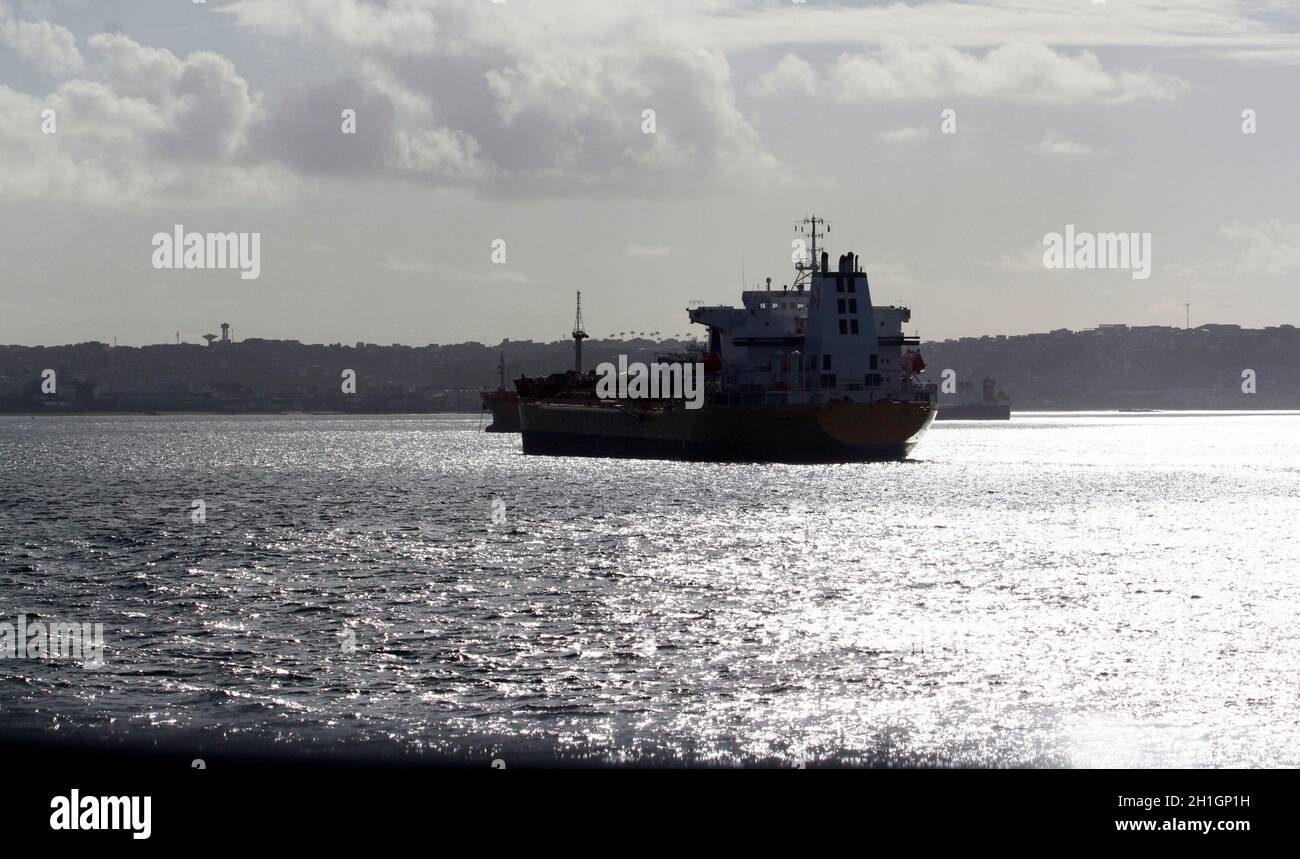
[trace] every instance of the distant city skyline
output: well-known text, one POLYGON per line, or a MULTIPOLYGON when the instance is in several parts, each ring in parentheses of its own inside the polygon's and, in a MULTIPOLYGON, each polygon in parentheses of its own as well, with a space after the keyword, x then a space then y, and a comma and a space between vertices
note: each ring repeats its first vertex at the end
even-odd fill
MULTIPOLYGON (((37 344, 12 343, 0 345, 60 347, 98 342, 106 345, 138 348, 146 346, 191 345, 207 346, 224 342, 236 343, 248 340, 297 343, 312 345, 352 347, 358 345, 419 347, 432 346, 454 346, 473 343, 492 348, 511 342, 543 344, 572 342, 568 332, 555 333, 551 336, 525 337, 506 337, 495 340, 473 338, 451 341, 430 341, 425 343, 344 338, 329 340, 276 336, 273 332, 240 337, 234 323, 224 323, 197 337, 188 336, 183 332, 173 332, 172 339, 140 343, 128 343, 99 339, 37 344)), ((971 332, 950 337, 929 339, 923 342, 948 342, 962 339, 1035 336, 1064 332, 1073 334, 1110 329, 1207 329, 1239 329, 1243 331, 1262 331, 1278 328, 1295 328, 1296 324, 1284 321, 1255 326, 1209 321, 1193 321, 1192 324, 1101 322, 1078 328, 1062 326, 1052 329, 1016 332, 1008 331, 971 332)), ((704 330, 701 326, 689 326, 683 331, 627 331, 590 333, 589 338, 594 341, 643 339, 652 342, 703 340, 704 330)))
POLYGON ((811 210, 831 221, 830 253, 859 252, 878 304, 907 304, 923 340, 1085 328, 1107 323, 1184 325, 1184 319, 1255 327, 1300 322, 1300 166, 1293 153, 1300 136, 1300 9, 1286 0, 1094 3, 1071 0, 888 3, 767 1, 469 0, 167 2, 0 0, 0 255, 0 344, 40 345, 195 342, 227 320, 241 338, 421 344, 563 339, 572 321, 574 291, 583 289, 587 328, 595 337, 630 329, 688 334, 687 302, 738 303, 741 287, 790 283, 794 222, 811 210), (255 280, 225 266, 196 271, 155 266, 153 238, 181 226, 206 234, 257 234, 261 248, 255 280), (1044 238, 1072 233, 1149 235, 1150 278, 1134 280, 1128 267, 1047 269, 1044 238))

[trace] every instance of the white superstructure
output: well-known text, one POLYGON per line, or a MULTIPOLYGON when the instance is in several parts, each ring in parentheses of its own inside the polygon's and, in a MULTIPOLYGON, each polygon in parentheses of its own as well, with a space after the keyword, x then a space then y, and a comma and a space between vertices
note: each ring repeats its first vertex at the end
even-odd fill
POLYGON ((870 401, 879 399, 910 400, 934 397, 933 385, 918 384, 913 377, 925 367, 914 347, 920 340, 903 332, 903 324, 911 319, 909 308, 872 305, 867 273, 862 270, 855 253, 843 254, 832 268, 828 253, 816 250, 825 221, 811 216, 802 222, 808 249, 807 259, 797 262, 795 284, 772 291, 770 277, 764 290, 744 290, 741 306, 703 306, 687 308, 691 321, 708 327, 707 351, 721 362, 721 392, 768 401, 809 402, 837 400, 870 401))

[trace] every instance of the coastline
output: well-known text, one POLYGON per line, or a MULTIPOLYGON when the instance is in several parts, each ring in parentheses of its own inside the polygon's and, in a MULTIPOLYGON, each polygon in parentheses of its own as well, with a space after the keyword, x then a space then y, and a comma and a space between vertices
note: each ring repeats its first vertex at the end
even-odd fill
MULTIPOLYGON (((46 410, 42 411, 0 411, 0 418, 13 417, 103 417, 122 416, 141 417, 232 417, 240 416, 261 417, 295 417, 308 416, 331 417, 432 417, 447 416, 478 417, 482 412, 456 410, 421 412, 399 411, 279 410, 201 411, 189 410, 46 410)), ((1275 415, 1300 414, 1300 406, 1250 409, 1230 408, 1159 408, 1136 410, 1129 408, 1037 408, 1011 411, 1011 418, 1057 415, 1147 417, 1197 415, 1275 415)), ((996 425, 1007 421, 972 420, 967 422, 996 425)))

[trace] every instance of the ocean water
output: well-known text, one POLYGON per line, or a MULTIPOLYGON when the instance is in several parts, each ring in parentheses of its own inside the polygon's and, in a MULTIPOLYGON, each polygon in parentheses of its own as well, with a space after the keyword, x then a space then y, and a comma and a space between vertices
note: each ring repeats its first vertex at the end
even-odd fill
POLYGON ((0 619, 103 623, 106 661, 98 670, 68 659, 0 658, 0 731, 191 746, 197 751, 245 745, 327 755, 363 748, 444 761, 1033 766, 1300 766, 1300 414, 1019 414, 1011 423, 936 423, 906 463, 829 466, 710 465, 521 456, 517 436, 480 433, 479 416, 339 417, 0 417, 0 619), (192 521, 200 499, 207 521, 192 521))

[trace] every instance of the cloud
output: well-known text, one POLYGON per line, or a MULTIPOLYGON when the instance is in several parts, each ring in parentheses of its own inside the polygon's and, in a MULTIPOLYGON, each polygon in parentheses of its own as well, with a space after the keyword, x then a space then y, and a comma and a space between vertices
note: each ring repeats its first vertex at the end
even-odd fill
POLYGON ((254 203, 284 198, 297 183, 286 170, 246 160, 248 135, 259 113, 259 101, 229 61, 212 52, 195 52, 183 59, 165 50, 146 47, 122 35, 100 33, 87 41, 96 58, 96 79, 75 78, 62 82, 53 92, 38 98, 0 85, 0 109, 6 116, 29 117, 31 121, 0 124, 0 162, 25 165, 25 169, 0 172, 0 198, 27 200, 68 200, 100 206, 155 205, 180 202, 201 204, 254 203), (44 109, 54 110, 56 133, 42 133, 41 119, 44 109))
POLYGON ((80 70, 84 64, 84 60, 76 45, 76 40, 72 33, 64 28, 45 21, 18 21, 9 19, 6 10, 0 6, 0 39, 41 71, 54 76, 63 76, 80 70))
POLYGON ((183 199, 195 205, 285 199, 320 177, 390 178, 439 186, 471 185, 493 196, 647 194, 691 194, 788 180, 737 103, 728 57, 694 37, 672 15, 630 4, 564 6, 473 2, 267 0, 213 7, 262 39, 285 39, 331 59, 337 78, 316 87, 283 90, 268 98, 252 88, 228 58, 208 50, 181 56, 116 33, 99 33, 86 40, 95 61, 82 59, 69 32, 43 21, 14 31, 28 43, 63 46, 44 63, 79 74, 43 96, 0 87, 0 101, 34 122, 0 131, 0 156, 8 163, 33 163, 29 175, 0 177, 0 196, 23 198, 74 198, 93 205, 148 206, 183 199), (58 111, 58 134, 40 135, 32 130, 45 106, 58 111), (343 134, 341 110, 356 110, 355 134, 343 134), (646 109, 655 113, 654 128, 643 127, 646 109))
POLYGON ((945 46, 916 47, 892 46, 868 53, 841 54, 829 71, 828 89, 831 96, 842 103, 966 97, 1065 105, 1083 103, 1118 104, 1144 99, 1172 99, 1187 86, 1179 79, 1147 69, 1108 72, 1094 54, 1084 50, 1071 56, 1039 43, 1016 43, 996 47, 982 56, 945 46))
MULTIPOLYGON (((81 49, 70 31, 47 21, 19 21, 0 3, 0 39, 60 82, 48 93, 24 93, 0 84, 0 102, 21 120, 0 130, 0 159, 30 168, 0 177, 0 196, 72 199, 102 205, 152 205, 181 199, 196 204, 281 200, 311 187, 316 177, 384 178, 434 186, 469 186, 496 197, 698 194, 799 180, 792 169, 782 168, 736 100, 738 90, 766 98, 815 94, 847 104, 967 97, 1058 105, 1123 103, 1176 97, 1187 84, 1150 68, 1118 68, 1101 62, 1089 46, 1173 46, 1210 55, 1300 54, 1300 36, 1278 24, 1295 18, 1285 3, 1248 14, 1236 0, 1200 0, 1171 23, 1159 3, 1143 0, 1099 6, 992 0, 978 7, 946 0, 861 6, 776 4, 754 0, 661 0, 652 5, 610 0, 494 3, 476 0, 238 0, 211 8, 248 39, 319 57, 335 78, 316 87, 258 92, 227 57, 209 50, 180 55, 112 32, 90 36, 81 49), (748 86, 734 78, 732 56, 758 46, 781 58, 748 86), (45 106, 60 110, 57 136, 33 132, 45 106), (356 135, 340 133, 340 110, 357 110, 356 135), (800 44, 820 47, 816 64, 793 51, 800 44), (655 111, 653 134, 643 128, 645 110, 655 111), (852 36, 859 48, 835 55, 852 36)), ((921 139, 919 127, 879 132, 887 143, 921 139)), ((1059 140, 1038 145, 1059 154, 1079 145, 1059 140)))
POLYGON ((752 89, 755 94, 761 96, 771 96, 784 94, 811 95, 817 90, 817 75, 812 65, 794 54, 787 53, 776 66, 758 78, 752 89))
POLYGON ((294 93, 267 107, 263 120, 252 132, 251 146, 257 157, 276 161, 295 171, 313 174, 355 175, 376 171, 383 167, 387 150, 395 134, 395 109, 390 99, 353 78, 343 78, 294 93), (353 111, 355 133, 343 133, 343 110, 353 111))
POLYGON ((471 181, 485 178, 491 169, 478 158, 478 143, 465 133, 445 128, 423 130, 413 135, 399 131, 394 139, 396 151, 388 163, 400 170, 439 180, 444 184, 459 181, 471 181))
POLYGON ((1020 273, 1038 273, 1046 270, 1043 260, 1043 251, 1030 249, 1012 254, 1002 254, 997 263, 997 268, 1006 271, 1020 273))
POLYGON ((381 265, 384 270, 401 273, 409 273, 432 274, 437 270, 431 263, 423 260, 405 260, 390 254, 381 265))
POLYGON ((216 10, 234 16, 241 25, 267 36, 342 43, 359 48, 381 51, 395 55, 417 55, 429 52, 438 46, 441 27, 435 14, 436 2, 420 2, 416 0, 394 0, 390 2, 372 2, 368 0, 238 0, 216 10))
POLYGON ((485 271, 469 271, 441 263, 435 264, 423 259, 406 259, 390 253, 380 265, 383 270, 396 273, 426 275, 450 283, 497 283, 521 285, 534 283, 534 279, 520 271, 500 265, 494 265, 485 271))
POLYGON ((1249 223, 1234 221, 1221 227, 1220 233, 1226 237, 1246 244, 1230 265, 1236 274, 1281 276, 1300 271, 1300 224, 1287 224, 1275 219, 1249 223))
POLYGON ((900 261, 877 260, 862 263, 864 270, 868 272, 870 281, 873 285, 885 287, 906 287, 913 286, 916 282, 907 264, 900 261))
POLYGON ((1232 57, 1244 62, 1294 64, 1300 59, 1300 16, 1293 0, 1201 0, 1180 4, 1174 17, 1166 0, 1129 0, 1106 3, 1029 0, 982 0, 978 3, 929 0, 861 4, 813 3, 796 5, 755 0, 704 2, 692 25, 722 50, 743 51, 778 46, 787 51, 798 45, 833 51, 853 40, 871 49, 889 46, 948 47, 964 51, 983 51, 1017 41, 1033 42, 1067 50, 1077 48, 1177 49, 1181 56, 1232 57))
MULTIPOLYGON (((440 183, 474 182, 493 195, 590 195, 632 192, 652 194, 689 193, 784 179, 748 118, 737 108, 731 66, 725 54, 699 38, 688 24, 702 13, 700 4, 671 0, 651 7, 621 2, 523 3, 393 1, 386 6, 357 0, 258 0, 219 7, 249 31, 314 44, 360 68, 352 77, 393 109, 393 145, 382 163, 409 178, 440 183), (655 111, 651 134, 643 127, 645 110, 655 111)), ((704 2, 705 14, 718 3, 704 2)))
POLYGON ((1094 150, 1082 143, 1066 139, 1054 131, 1049 131, 1042 140, 1027 149, 1041 154, 1071 156, 1086 156, 1094 154, 1094 150))
POLYGON ((876 137, 884 142, 898 143, 915 142, 929 137, 931 132, 928 128, 921 126, 910 126, 878 133, 876 137))
POLYGON ((100 89, 107 96, 120 100, 143 100, 160 123, 148 143, 156 152, 184 159, 208 159, 221 163, 241 154, 260 108, 248 85, 228 59, 210 51, 197 51, 182 59, 167 50, 144 46, 123 35, 105 33, 90 37, 89 44, 100 56, 110 88, 100 89))

